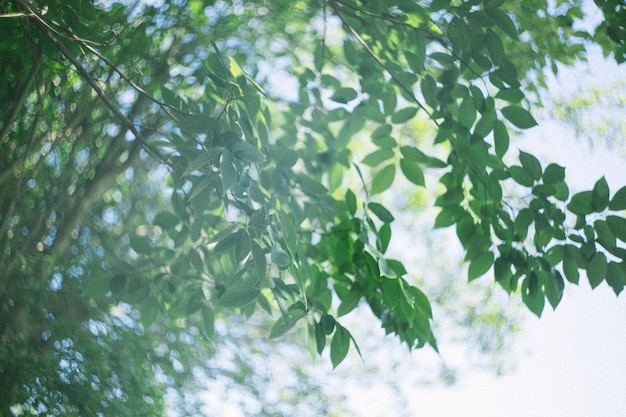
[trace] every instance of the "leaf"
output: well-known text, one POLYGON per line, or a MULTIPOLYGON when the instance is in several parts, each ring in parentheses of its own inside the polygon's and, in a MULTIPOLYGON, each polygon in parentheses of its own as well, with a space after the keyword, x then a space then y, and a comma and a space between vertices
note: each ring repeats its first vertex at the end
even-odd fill
POLYGON ((505 56, 504 46, 499 36, 491 29, 487 28, 485 35, 485 41, 489 55, 492 61, 495 65, 499 65, 505 56))
POLYGON ((258 164, 265 162, 265 157, 258 148, 242 140, 240 140, 235 142, 230 146, 230 150, 234 156, 247 162, 258 164))
POLYGON ((587 276, 592 289, 594 289, 606 278, 607 272, 607 260, 606 255, 602 252, 596 252, 591 258, 588 263, 587 268, 587 276))
POLYGON ((394 164, 389 164, 381 169, 374 175, 370 191, 372 196, 373 195, 380 193, 386 190, 391 186, 393 182, 395 177, 396 167, 394 164))
POLYGON ((180 223, 180 219, 172 213, 168 211, 161 211, 154 217, 153 224, 154 224, 160 227, 165 231, 172 230, 180 223))
POLYGON ((545 285, 544 283, 545 290, 545 294, 547 298, 553 309, 557 309, 556 308, 562 299, 564 290, 564 281, 561 275, 558 271, 554 270, 553 269, 552 274, 545 274, 545 285))
POLYGON ((281 269, 285 269, 290 265, 291 259, 287 253, 276 245, 271 248, 270 254, 270 259, 277 267, 281 269))
POLYGON ((295 224, 290 216, 281 210, 277 210, 278 217, 280 224, 282 233, 283 233, 287 247, 292 254, 292 255, 296 253, 297 249, 297 232, 295 224))
POLYGON ((416 185, 421 186, 425 186, 425 181, 424 174, 421 168, 418 163, 412 160, 403 157, 400 161, 400 167, 403 174, 409 181, 416 185))
POLYGON ((81 295, 88 298, 99 298, 107 294, 110 290, 110 279, 105 279, 105 277, 95 275, 88 277, 86 286, 81 295))
POLYGON ((409 107, 400 110, 393 114, 391 118, 392 123, 396 124, 400 124, 405 122, 413 118, 416 114, 418 110, 417 108, 413 107, 409 107))
POLYGON ((224 151, 220 159, 220 176, 222 184, 224 191, 231 189, 237 182, 237 178, 238 174, 233 162, 233 157, 231 153, 227 151, 224 151))
POLYGON ((395 154, 393 150, 387 148, 383 148, 373 152, 365 157, 362 161, 362 163, 372 167, 376 166, 383 162, 393 158, 395 154))
POLYGON ((252 241, 251 248, 254 265, 255 270, 260 280, 263 281, 265 280, 267 272, 267 261, 265 252, 257 242, 252 241))
POLYGON ((471 281, 485 274, 490 269, 494 262, 494 254, 491 252, 483 252, 483 253, 472 259, 469 266, 468 271, 468 280, 471 281))
POLYGON ((118 274, 114 275, 111 279, 109 283, 109 288, 112 293, 116 294, 120 294, 125 290, 128 280, 127 276, 123 272, 118 274))
POLYGON ((232 308, 243 307, 255 301, 260 293, 259 289, 253 286, 243 285, 239 286, 234 286, 226 289, 222 295, 218 298, 217 303, 221 306, 227 308, 232 308))
POLYGON ((499 120, 495 122, 494 129, 494 142, 496 155, 501 159, 507 151, 509 147, 509 134, 504 123, 499 120))
POLYGON ((542 173, 542 168, 540 163, 538 159, 534 156, 526 152, 520 151, 519 154, 519 159, 522 165, 522 166, 534 181, 538 181, 541 177, 542 173))
POLYGON ((600 212, 607 208, 609 203, 609 187, 607 182, 604 176, 596 182, 594 186, 592 191, 591 202, 592 208, 594 212, 600 212))
POLYGON ((416 74, 420 74, 424 69, 424 56, 419 56, 408 51, 404 51, 405 56, 410 69, 416 74))
POLYGON ((347 87, 337 89, 334 93, 330 98, 330 100, 340 103, 345 104, 357 98, 358 94, 353 88, 347 87))
POLYGON ((499 99, 507 101, 511 103, 519 103, 524 97, 524 93, 520 89, 516 88, 505 88, 499 90, 495 97, 499 99))
POLYGON ((351 336, 347 329, 337 323, 335 328, 335 332, 332 338, 330 349, 330 355, 333 368, 335 368, 344 360, 348 353, 350 344, 351 336))
POLYGON ((614 291, 617 297, 621 293, 623 289, 626 284, 626 263, 622 262, 621 263, 609 262, 607 270, 607 275, 606 280, 609 285, 614 291))
POLYGON ((536 275, 533 273, 523 281, 521 293, 522 293, 522 299, 524 303, 533 313, 540 318, 545 305, 545 299, 544 294, 539 285, 537 281, 536 275))
POLYGON ((386 223, 394 222, 394 218, 389 210, 379 203, 372 202, 368 204, 368 208, 382 221, 386 223))
POLYGON ((625 186, 618 190, 611 200, 609 205, 609 209, 613 211, 625 210, 626 208, 626 186, 625 186))
POLYGON ((608 222, 600 220, 594 220, 594 227, 596 231, 597 237, 597 241, 604 247, 610 251, 612 249, 616 247, 616 236, 613 232, 608 222))
POLYGON ((463 216, 464 210, 459 206, 453 206, 442 209, 435 219, 434 228, 441 228, 450 226, 458 221, 463 216))
POLYGON ((485 112, 477 123, 474 128, 474 133, 482 138, 484 138, 495 128, 495 124, 497 120, 497 116, 496 112, 492 109, 485 112))
POLYGON ((549 185, 556 184, 562 182, 565 178, 565 168, 556 164, 550 163, 546 168, 542 176, 543 183, 549 185))
POLYGON ((626 242, 626 218, 611 215, 606 217, 606 222, 608 226, 614 235, 619 239, 624 242, 626 242))
POLYGON ((498 9, 490 9, 485 11, 485 12, 494 23, 506 34, 513 40, 517 40, 517 30, 515 25, 511 18, 504 12, 498 9))
POLYGON ((476 111, 473 99, 467 95, 463 100, 459 108, 459 113, 458 115, 459 121, 463 126, 467 128, 471 128, 473 124, 476 119, 476 111))
POLYGON ((148 296, 144 301, 141 306, 140 313, 141 311, 141 319, 142 325, 146 328, 150 326, 157 319, 160 308, 160 304, 158 300, 153 296, 148 296))
POLYGON ((533 179, 527 170, 519 166, 515 165, 508 168, 508 171, 514 181, 523 186, 532 187, 534 183, 533 179))
POLYGON ((537 125, 538 124, 532 115, 525 109, 521 107, 517 106, 508 106, 501 109, 502 115, 514 125, 521 129, 527 129, 537 125))
POLYGON ((134 236, 130 238, 130 245, 133 250, 139 254, 145 255, 150 253, 152 249, 152 246, 149 239, 144 236, 134 236))
POLYGON ((578 284, 579 280, 578 261, 578 248, 573 245, 569 244, 564 246, 563 263, 563 271, 567 280, 574 284, 578 284))
POLYGON ((339 188, 342 182, 343 176, 343 169, 341 165, 337 163, 335 163, 330 170, 328 174, 328 178, 329 190, 332 193, 339 188))
POLYGON ((356 213, 357 209, 357 201, 356 196, 353 191, 349 189, 346 191, 345 198, 345 202, 348 209, 349 214, 353 217, 356 213))
POLYGON ((428 75, 422 78, 420 86, 423 96, 427 104, 428 104, 432 107, 436 107, 437 103, 436 97, 437 91, 437 87, 436 82, 432 76, 428 75))
POLYGON ((272 327, 270 331, 269 338, 271 339, 279 337, 287 333, 290 329, 294 327, 299 320, 306 315, 306 311, 299 309, 294 309, 289 311, 289 313, 283 317, 279 318, 272 327))
POLYGON ((592 202, 592 191, 584 191, 576 194, 571 198, 570 202, 567 206, 567 209, 573 213, 582 216, 593 213, 592 202))
POLYGON ((183 115, 179 117, 178 124, 181 129, 189 133, 194 134, 209 134, 219 130, 219 124, 217 119, 213 118, 200 114, 198 115, 183 115))

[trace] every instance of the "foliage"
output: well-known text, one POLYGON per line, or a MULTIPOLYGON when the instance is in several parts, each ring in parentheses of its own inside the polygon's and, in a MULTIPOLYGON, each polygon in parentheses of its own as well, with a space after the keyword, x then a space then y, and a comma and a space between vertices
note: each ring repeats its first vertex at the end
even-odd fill
POLYGON ((594 288, 605 280, 619 295, 626 283, 626 219, 626 187, 612 193, 602 177, 591 190, 570 195, 563 166, 541 164, 534 155, 521 151, 510 164, 510 134, 537 125, 530 109, 545 82, 543 71, 584 58, 587 41, 594 41, 623 61, 622 6, 602 7, 606 23, 594 34, 574 29, 582 14, 580 2, 505 1, 366 1, 212 3, 178 0, 146 3, 14 0, 1 2, 0 72, 6 82, 0 92, 1 199, 0 206, 2 349, 2 406, 43 407, 50 414, 158 414, 163 406, 162 390, 169 385, 184 386, 179 356, 199 363, 209 347, 199 348, 196 339, 215 337, 215 320, 235 309, 251 321, 258 309, 277 316, 268 337, 281 338, 295 327, 306 326, 313 349, 320 354, 328 349, 332 366, 339 365, 356 342, 342 318, 364 301, 387 333, 394 334, 411 349, 437 345, 432 328, 433 308, 402 262, 388 254, 396 215, 382 199, 402 180, 423 189, 429 176, 437 176, 434 228, 453 227, 465 253, 469 281, 492 271, 497 283, 540 316, 546 301, 554 308, 560 302, 566 280, 576 284, 583 269, 594 288), (269 99, 264 80, 280 69, 286 71, 298 94, 291 100, 269 99), (182 351, 159 355, 158 337, 194 341, 177 345, 182 351), (101 391, 102 401, 85 401, 90 391, 101 391), (85 360, 92 361, 90 374, 80 373, 85 360), (74 338, 82 338, 81 352, 73 349, 74 338), (122 340, 137 344, 128 355, 122 340), (522 199, 502 192, 513 186, 522 199), (145 339, 129 337, 124 333, 151 334, 145 339), (24 361, 42 353, 41 362, 24 361), (602 41, 605 30, 612 42, 602 41))

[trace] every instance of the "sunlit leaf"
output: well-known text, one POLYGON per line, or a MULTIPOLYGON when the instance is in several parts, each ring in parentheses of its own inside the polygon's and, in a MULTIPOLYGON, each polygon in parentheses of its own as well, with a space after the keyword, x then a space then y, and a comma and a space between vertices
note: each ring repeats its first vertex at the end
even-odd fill
POLYGON ((517 106, 508 106, 501 109, 502 115, 514 125, 521 129, 527 129, 533 127, 537 125, 537 123, 533 116, 525 109, 521 107, 517 106))

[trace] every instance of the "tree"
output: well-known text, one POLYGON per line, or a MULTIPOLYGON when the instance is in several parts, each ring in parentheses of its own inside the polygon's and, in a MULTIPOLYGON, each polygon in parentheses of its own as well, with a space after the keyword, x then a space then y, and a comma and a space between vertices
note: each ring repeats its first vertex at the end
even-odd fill
POLYGON ((545 83, 544 72, 584 59, 586 45, 594 42, 624 61, 623 4, 599 1, 605 20, 592 34, 577 28, 583 14, 580 2, 503 1, 433 1, 213 2, 178 0, 147 3, 13 0, 0 2, 2 75, 0 122, 0 183, 4 192, 0 201, 2 325, 2 408, 17 413, 32 408, 53 414, 156 414, 164 407, 162 391, 169 385, 184 386, 181 358, 199 364, 209 348, 179 342, 180 351, 162 353, 159 338, 214 340, 215 318, 235 309, 250 320, 258 309, 277 316, 268 336, 278 339, 295 327, 306 326, 314 350, 320 354, 328 347, 333 367, 342 362, 355 340, 342 319, 362 302, 367 304, 382 327, 412 349, 429 345, 436 349, 431 302, 401 262, 387 254, 397 213, 384 198, 395 185, 408 182, 439 209, 433 227, 452 227, 465 252, 470 282, 491 271, 498 284, 540 316, 546 301, 555 308, 561 299, 565 282, 578 283, 581 269, 594 287, 605 281, 619 294, 625 286, 626 186, 612 194, 603 178, 591 189, 570 196, 563 166, 543 165, 531 153, 509 151, 510 134, 537 125, 530 111, 545 83), (272 99, 266 91, 277 90, 275 75, 281 73, 298 94, 272 99), (84 361, 90 361, 90 374, 82 373, 84 361), (103 394, 94 401, 87 399, 94 390, 103 394))

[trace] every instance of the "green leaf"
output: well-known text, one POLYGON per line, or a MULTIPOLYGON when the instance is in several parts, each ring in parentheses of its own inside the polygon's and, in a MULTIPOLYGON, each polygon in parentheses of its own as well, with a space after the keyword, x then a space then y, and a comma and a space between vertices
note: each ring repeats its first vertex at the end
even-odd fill
POLYGON ((410 69, 416 74, 420 74, 424 69, 424 56, 419 56, 408 51, 404 51, 405 56, 410 69))
POLYGON ((437 87, 436 82, 432 76, 428 75, 422 79, 420 86, 423 96, 427 104, 428 104, 432 107, 436 107, 437 103, 436 97, 437 91, 437 87))
POLYGON ((414 184, 420 186, 425 186, 425 180, 423 172, 421 168, 418 163, 412 160, 405 158, 401 158, 400 163, 400 167, 402 172, 407 179, 414 184))
POLYGON ((607 208, 609 203, 609 189, 608 184, 604 176, 596 182, 593 188, 592 193, 592 208, 594 212, 600 212, 607 208))
POLYGON ((607 270, 607 275, 606 279, 607 283, 614 291, 617 297, 621 293, 626 285, 626 263, 622 262, 621 263, 609 262, 607 270))
POLYGON ((568 281, 574 284, 578 284, 579 280, 579 275, 578 254, 578 250, 575 246, 571 245, 567 245, 564 247, 563 262, 563 271, 568 281))
POLYGON ((611 200, 609 205, 609 209, 613 211, 625 210, 626 208, 626 186, 625 186, 618 190, 611 200))
POLYGON ((205 115, 200 114, 198 115, 183 115, 179 117, 178 124, 181 129, 189 133, 194 134, 209 134, 219 130, 219 124, 217 119, 205 116, 205 115))
POLYGON ((152 224, 159 226, 165 231, 172 230, 180 223, 180 219, 172 213, 168 211, 160 211, 155 217, 152 224))
POLYGON ((270 331, 269 338, 271 339, 279 337, 287 333, 290 329, 294 327, 297 322, 306 315, 306 311, 299 309, 294 309, 289 311, 289 313, 283 317, 279 318, 272 327, 270 331))
POLYGON ((587 275, 590 285, 594 289, 606 278, 607 272, 607 260, 606 255, 602 252, 596 252, 591 258, 588 263, 587 268, 587 275))
POLYGON ((400 288, 398 279, 393 279, 384 277, 382 280, 382 286, 383 294, 387 303, 389 307, 393 310, 395 309, 399 302, 401 297, 404 297, 400 288))
POLYGON ((139 254, 145 255, 150 253, 152 249, 152 245, 150 241, 147 237, 143 236, 134 236, 130 238, 130 245, 133 250, 139 254))
POLYGON ((545 294, 547 298, 553 309, 557 309, 556 308, 562 299, 564 290, 564 281, 561 275, 557 270, 553 270, 551 274, 546 273, 544 274, 545 282, 544 286, 545 290, 545 294))
POLYGON ((251 248, 254 265, 255 270, 258 276, 261 281, 265 280, 267 271, 267 261, 265 252, 258 243, 252 240, 251 248))
POLYGON ((328 174, 328 178, 329 190, 332 193, 339 188, 342 182, 343 176, 343 169, 341 165, 336 162, 331 168, 328 174))
POLYGON ((501 159, 507 151, 509 147, 509 134, 504 123, 499 120, 495 122, 494 129, 494 139, 495 149, 496 155, 501 159))
POLYGON ((474 128, 474 133, 482 138, 484 138, 495 128, 495 124, 497 120, 497 116, 496 112, 492 109, 485 112, 474 128))
POLYGON ((357 98, 358 94, 353 88, 347 87, 343 87, 345 88, 340 88, 334 92, 334 94, 329 99, 336 102, 345 104, 357 98))
POLYGON ((362 295, 361 291, 353 288, 340 294, 341 303, 337 309, 337 316, 340 317, 348 313, 358 306, 361 299, 362 295))
POLYGON ((395 154, 393 150, 388 148, 384 148, 373 152, 366 156, 361 162, 372 167, 376 166, 383 162, 393 158, 395 154))
POLYGON ((539 285, 536 275, 533 273, 525 279, 522 284, 522 299, 524 303, 533 313, 540 318, 545 305, 545 301, 544 294, 539 285))
POLYGON ((156 319, 160 310, 160 304, 158 300, 153 296, 148 296, 143 302, 140 309, 141 315, 141 319, 142 325, 146 328, 150 326, 156 319))
POLYGON ((109 286, 110 291, 114 294, 119 294, 123 292, 126 288, 128 280, 127 275, 123 273, 120 273, 115 275, 110 279, 109 286))
POLYGON ((386 190, 391 186, 393 182, 395 177, 396 167, 394 164, 389 164, 381 169, 374 175, 370 191, 371 195, 374 195, 382 192, 386 190))
POLYGON ((226 289, 222 295, 218 298, 217 303, 221 306, 227 308, 232 308, 243 307, 255 301, 260 293, 259 289, 253 286, 243 285, 239 286, 234 286, 226 289))
POLYGON ((345 202, 348 209, 349 215, 354 216, 357 210, 357 200, 356 196, 353 191, 349 189, 346 191, 345 198, 345 202))
POLYGON ((499 36, 491 29, 487 28, 485 35, 485 41, 489 55, 492 61, 495 65, 499 65, 505 57, 504 46, 499 36))
POLYGON ((492 22, 493 22, 506 34, 513 40, 517 40, 517 30, 515 25, 511 18, 506 13, 501 10, 497 9, 490 9, 485 11, 485 12, 492 22))
POLYGON ((368 208, 382 221, 386 223, 394 222, 394 218, 389 210, 379 203, 372 202, 368 204, 368 208))
POLYGON ((576 194, 571 198, 570 202, 567 206, 568 210, 575 214, 582 216, 590 214, 593 212, 592 201, 592 191, 584 191, 576 194))
POLYGON ((499 90, 495 97, 499 99, 507 101, 511 103, 519 103, 524 97, 524 93, 517 88, 505 88, 499 90))
POLYGON ((413 107, 409 107, 400 110, 393 114, 391 118, 392 123, 396 124, 400 124, 405 122, 413 118, 416 114, 418 110, 417 108, 413 107))
POLYGON ((604 247, 609 250, 610 250, 616 247, 616 237, 608 223, 608 222, 600 220, 594 220, 594 227, 596 231, 597 237, 597 241, 604 247))
POLYGON ((458 115, 459 121, 463 126, 467 128, 471 128, 474 123, 476 119, 476 111, 473 99, 467 95, 463 100, 459 108, 459 113, 458 115))
POLYGON ((233 162, 233 158, 231 153, 227 151, 224 151, 220 159, 220 176, 222 184, 224 191, 231 189, 237 182, 238 174, 233 162))
POLYGON ((529 172, 520 166, 515 165, 508 168, 508 171, 514 181, 523 186, 532 187, 534 183, 534 181, 529 172))
POLYGON ((543 182, 544 184, 548 184, 550 185, 559 183, 565 179, 565 168, 556 164, 550 163, 546 168, 542 176, 543 182))
POLYGON ((502 115, 514 125, 521 129, 527 129, 535 126, 538 124, 532 115, 525 109, 521 107, 517 106, 508 106, 501 109, 502 115))
POLYGON ((494 254, 491 252, 484 252, 471 260, 468 270, 468 280, 471 281, 485 274, 490 269, 494 262, 494 254))
POLYGON ((610 215, 606 217, 606 222, 608 226, 614 235, 616 237, 622 241, 626 243, 626 218, 621 217, 617 216, 610 215))
POLYGON ((285 269, 290 265, 291 259, 287 253, 278 246, 276 245, 271 248, 270 254, 270 259, 277 267, 281 269, 285 269))
POLYGON ((435 219, 434 228, 442 228, 450 226, 458 221, 463 216, 464 212, 462 208, 458 206, 445 207, 447 208, 442 209, 435 219))
POLYGON ((337 323, 336 325, 335 332, 332 338, 330 349, 330 355, 333 368, 335 368, 344 360, 348 353, 350 344, 351 336, 347 329, 337 323))
POLYGON ((230 150, 235 157, 251 163, 258 164, 265 162, 265 158, 259 149, 252 145, 244 141, 239 141, 235 142, 230 146, 230 150))
POLYGON ((542 173, 542 168, 540 163, 538 159, 534 156, 526 152, 520 151, 519 154, 519 159, 522 165, 522 166, 534 181, 538 181, 541 177, 542 173))
POLYGON ((284 236, 287 247, 292 254, 292 255, 296 253, 297 249, 297 232, 295 224, 290 216, 281 210, 277 210, 278 217, 281 227, 282 232, 284 236))
POLYGON ((87 283, 84 290, 81 295, 84 297, 91 298, 99 299, 105 295, 110 291, 110 284, 111 280, 100 276, 95 275, 88 277, 87 283))

